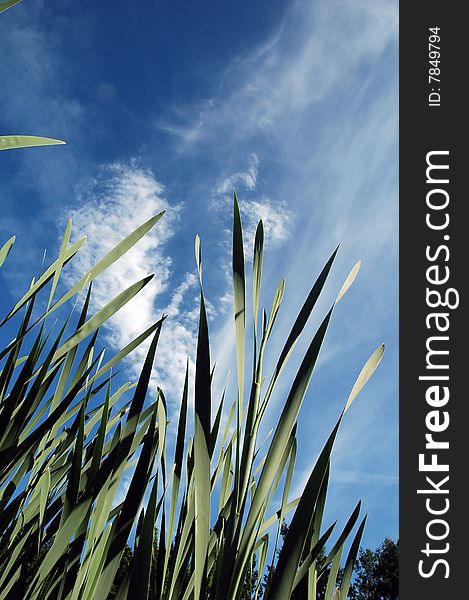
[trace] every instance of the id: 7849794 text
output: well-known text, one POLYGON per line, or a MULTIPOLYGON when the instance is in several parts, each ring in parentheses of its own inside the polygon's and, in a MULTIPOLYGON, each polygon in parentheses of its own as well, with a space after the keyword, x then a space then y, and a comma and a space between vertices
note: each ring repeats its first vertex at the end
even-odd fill
POLYGON ((440 42, 441 38, 439 34, 441 28, 437 27, 429 27, 428 32, 428 83, 430 87, 430 91, 428 97, 428 102, 429 106, 434 107, 440 106, 441 100, 441 87, 440 89, 441 73, 440 65, 441 59, 441 49, 440 42))

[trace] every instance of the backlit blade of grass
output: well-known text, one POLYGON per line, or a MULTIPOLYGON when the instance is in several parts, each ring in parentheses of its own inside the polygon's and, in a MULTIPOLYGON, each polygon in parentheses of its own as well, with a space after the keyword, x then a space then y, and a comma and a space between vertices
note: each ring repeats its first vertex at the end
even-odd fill
MULTIPOLYGON (((0 150, 6 150, 18 148, 53 145, 62 145, 67 143, 65 141, 52 138, 24 135, 8 135, 6 136, 0 136, 0 150)), ((0 13, 20 1, 21 0, 17 0, 14 2, 4 2, 0 4, 0 13)))

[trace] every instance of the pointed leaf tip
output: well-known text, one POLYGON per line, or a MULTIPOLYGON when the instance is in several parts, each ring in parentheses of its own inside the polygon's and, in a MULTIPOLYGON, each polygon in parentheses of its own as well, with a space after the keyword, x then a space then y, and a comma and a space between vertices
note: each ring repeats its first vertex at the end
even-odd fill
POLYGON ((16 237, 14 234, 1 248, 0 246, 0 267, 2 266, 6 259, 14 243, 15 243, 16 237))
POLYGON ((361 260, 359 260, 354 266, 347 277, 342 286, 341 290, 340 290, 335 303, 337 304, 344 295, 348 290, 356 278, 361 267, 361 260))
POLYGON ((5 136, 0 136, 0 150, 7 150, 17 148, 52 145, 63 145, 67 143, 65 141, 56 139, 36 136, 20 135, 9 135, 5 136))
POLYGON ((354 400, 368 381, 380 363, 385 351, 385 344, 383 343, 377 348, 369 358, 362 369, 351 391, 344 410, 344 414, 347 411, 354 400))
POLYGON ((201 241, 200 236, 196 233, 195 240, 195 255, 197 267, 199 274, 199 279, 201 282, 202 272, 202 267, 201 246, 201 241))

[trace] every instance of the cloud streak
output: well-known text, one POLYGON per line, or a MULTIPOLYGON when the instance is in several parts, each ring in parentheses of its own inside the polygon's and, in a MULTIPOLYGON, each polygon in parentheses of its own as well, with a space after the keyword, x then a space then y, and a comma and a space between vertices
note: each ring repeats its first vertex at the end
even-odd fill
POLYGON ((200 144, 214 143, 219 151, 220 144, 234 149, 240 142, 266 135, 269 142, 281 140, 282 148, 291 148, 304 134, 304 115, 323 108, 320 103, 336 92, 339 85, 344 89, 357 77, 357 69, 370 68, 380 57, 387 47, 397 39, 397 14, 394 2, 385 0, 373 3, 363 0, 350 4, 336 1, 330 2, 294 2, 281 25, 271 38, 244 56, 238 57, 225 69, 218 87, 219 93, 199 104, 175 110, 172 123, 170 115, 159 121, 159 126, 172 134, 182 151, 188 151, 200 144), (230 132, 225 136, 220 136, 220 131, 230 132))

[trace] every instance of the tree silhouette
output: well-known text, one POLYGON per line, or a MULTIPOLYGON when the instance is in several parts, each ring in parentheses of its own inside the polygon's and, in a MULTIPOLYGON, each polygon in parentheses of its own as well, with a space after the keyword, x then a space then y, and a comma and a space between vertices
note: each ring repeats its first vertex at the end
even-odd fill
POLYGON ((349 593, 350 600, 398 600, 399 596, 399 541, 396 543, 389 538, 385 538, 381 545, 374 551, 368 549, 364 550, 360 550, 355 572, 355 577, 349 593))

